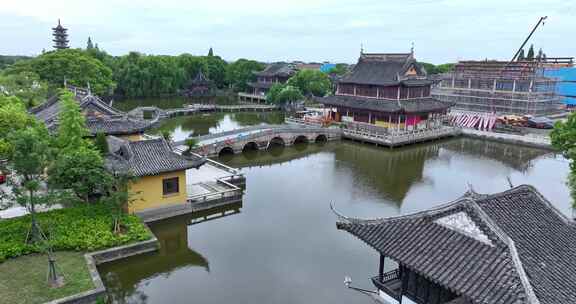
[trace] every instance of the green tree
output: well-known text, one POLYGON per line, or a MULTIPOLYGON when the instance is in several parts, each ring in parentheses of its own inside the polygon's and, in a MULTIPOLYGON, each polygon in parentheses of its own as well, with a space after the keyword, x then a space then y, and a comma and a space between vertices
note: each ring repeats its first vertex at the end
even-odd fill
POLYGON ((210 47, 207 57, 208 55, 209 57, 214 56, 214 53, 212 47, 210 47))
POLYGON ((65 80, 70 84, 75 86, 86 87, 89 83, 93 92, 96 94, 103 95, 111 93, 115 87, 115 84, 112 77, 112 70, 106 66, 99 60, 92 57, 82 50, 78 49, 66 49, 64 50, 54 51, 48 52, 28 61, 19 62, 12 67, 17 71, 27 70, 35 73, 39 76, 41 80, 45 81, 50 85, 52 89, 60 88, 65 80))
POLYGON ((576 132, 576 113, 571 113, 566 121, 560 121, 556 122, 555 126, 550 135, 551 137, 552 145, 558 150, 562 152, 563 156, 570 161, 570 174, 567 183, 569 187, 573 201, 573 207, 576 208, 576 132))
POLYGON ((446 73, 454 71, 455 65, 454 63, 444 63, 446 64, 441 64, 436 66, 436 71, 439 73, 446 73))
POLYGON ((39 76, 33 72, 24 71, 20 73, 4 73, 0 74, 0 96, 16 96, 25 103, 26 107, 32 107, 39 104, 46 99, 48 86, 45 82, 41 81, 39 76))
POLYGON ((50 186, 55 189, 70 190, 80 199, 85 202, 91 202, 108 192, 113 182, 112 177, 106 170, 104 166, 104 161, 100 153, 91 146, 82 146, 82 147, 70 150, 60 151, 53 165, 48 172, 50 186))
POLYGON ((58 122, 57 144, 59 149, 64 150, 72 150, 84 147, 90 143, 85 139, 89 135, 89 131, 86 125, 86 121, 85 117, 81 112, 78 102, 76 102, 72 93, 62 88, 59 93, 60 110, 58 122))
POLYGON ((213 81, 218 88, 222 88, 226 86, 226 67, 227 63, 223 59, 218 56, 208 56, 203 58, 207 68, 205 71, 208 78, 213 81))
POLYGON ((283 85, 277 84, 272 87, 269 92, 267 96, 267 102, 280 105, 283 105, 291 103, 302 100, 304 97, 299 89, 291 85, 283 85))
POLYGON ((520 52, 517 57, 517 61, 522 61, 526 60, 525 55, 524 49, 521 49, 520 52))
POLYGON ((30 115, 29 115, 23 102, 16 97, 13 96, 7 97, 0 95, 0 158, 5 159, 12 152, 13 148, 11 141, 9 139, 10 134, 18 130, 23 130, 32 127, 36 127, 39 123, 30 115))
POLYGON ((534 59, 535 54, 534 50, 534 46, 532 45, 531 45, 528 51, 526 58, 526 60, 529 60, 530 61, 534 59))
POLYGON ((348 72, 348 68, 346 64, 336 64, 329 72, 328 70, 328 74, 332 75, 336 75, 341 76, 347 73, 348 72))
POLYGON ((101 154, 103 156, 107 155, 109 151, 106 136, 104 133, 100 132, 99 131, 96 135, 94 142, 94 144, 96 148, 101 154))
POLYGON ((265 67, 265 65, 256 61, 245 59, 238 59, 238 60, 226 66, 226 82, 231 85, 233 90, 239 92, 248 91, 248 82, 252 82, 256 80, 254 72, 258 71, 262 71, 265 67))
POLYGON ((50 161, 50 147, 48 131, 41 125, 34 127, 30 127, 14 131, 10 134, 9 139, 10 143, 13 148, 7 156, 8 166, 12 173, 9 180, 12 190, 12 194, 16 202, 27 209, 31 216, 31 228, 28 240, 34 243, 37 243, 42 240, 41 231, 38 221, 37 222, 36 207, 40 204, 47 203, 46 196, 46 189, 43 187, 45 179, 45 170, 48 166, 50 161))
MULTIPOLYGON (((309 96, 318 96, 322 97, 329 93, 331 88, 331 83, 329 77, 324 73, 320 71, 316 70, 302 70, 298 72, 287 81, 288 85, 298 89, 300 93, 309 96)), ((290 89, 289 91, 291 97, 295 97, 294 90, 290 89)))

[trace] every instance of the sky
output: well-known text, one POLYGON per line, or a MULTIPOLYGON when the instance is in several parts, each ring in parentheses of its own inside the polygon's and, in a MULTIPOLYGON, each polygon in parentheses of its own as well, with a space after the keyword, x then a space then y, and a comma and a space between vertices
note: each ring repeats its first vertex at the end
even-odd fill
POLYGON ((268 62, 300 60, 310 62, 356 62, 362 45, 366 52, 409 52, 413 43, 417 60, 438 64, 460 60, 499 59, 510 59, 541 16, 548 16, 544 26, 536 31, 531 41, 537 49, 541 47, 548 57, 576 56, 576 0, 295 0, 272 1, 260 0, 137 0, 75 0, 2 0, 0 7, 0 54, 37 55, 44 49, 50 50, 52 45, 51 28, 61 19, 63 25, 69 29, 71 47, 85 47, 88 36, 111 55, 121 55, 134 51, 150 54, 178 55, 184 53, 204 56, 212 46, 216 54, 229 61, 246 58, 268 62))

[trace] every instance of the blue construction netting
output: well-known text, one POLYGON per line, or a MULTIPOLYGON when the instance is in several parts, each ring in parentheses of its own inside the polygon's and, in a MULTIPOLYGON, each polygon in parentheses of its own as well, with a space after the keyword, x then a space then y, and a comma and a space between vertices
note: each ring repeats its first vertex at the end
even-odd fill
POLYGON ((336 64, 326 63, 324 64, 320 67, 320 71, 325 72, 323 73, 327 73, 332 69, 336 67, 336 64))
POLYGON ((566 105, 575 106, 576 104, 576 68, 573 67, 567 68, 547 69, 544 71, 544 75, 546 76, 558 78, 560 81, 558 84, 558 94, 565 96, 573 96, 571 97, 564 97, 563 101, 566 105))

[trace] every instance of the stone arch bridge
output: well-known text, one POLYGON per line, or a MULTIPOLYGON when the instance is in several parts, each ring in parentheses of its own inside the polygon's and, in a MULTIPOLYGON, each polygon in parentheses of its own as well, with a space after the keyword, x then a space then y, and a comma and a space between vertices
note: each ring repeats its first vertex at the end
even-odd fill
MULTIPOLYGON (((341 139, 342 131, 337 128, 327 128, 292 125, 280 125, 278 126, 262 126, 246 128, 204 136, 194 137, 198 142, 195 151, 200 154, 210 156, 217 156, 226 153, 240 153, 245 150, 255 150, 266 149, 271 146, 276 145, 289 146, 298 143, 326 142, 341 139)), ((184 141, 173 143, 174 151, 181 152, 187 149, 184 141)))

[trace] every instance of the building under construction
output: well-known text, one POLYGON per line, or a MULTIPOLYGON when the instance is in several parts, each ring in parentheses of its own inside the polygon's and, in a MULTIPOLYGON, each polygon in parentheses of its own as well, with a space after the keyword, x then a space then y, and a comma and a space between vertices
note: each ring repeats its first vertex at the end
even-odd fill
POLYGON ((553 114, 562 111, 561 97, 557 93, 557 85, 558 79, 544 76, 544 70, 573 65, 573 58, 540 58, 529 61, 515 61, 511 62, 497 61, 462 61, 457 63, 453 72, 441 75, 438 82, 432 92, 433 97, 441 101, 455 103, 454 109, 475 112, 484 112, 500 114, 508 114, 541 116, 553 114))

